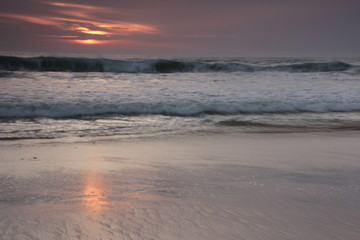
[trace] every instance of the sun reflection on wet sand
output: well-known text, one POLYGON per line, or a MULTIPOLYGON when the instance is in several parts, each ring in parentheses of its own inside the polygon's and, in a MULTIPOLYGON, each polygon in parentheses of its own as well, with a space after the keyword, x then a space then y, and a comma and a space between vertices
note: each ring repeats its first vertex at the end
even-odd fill
POLYGON ((158 205, 163 200, 163 196, 155 193, 159 187, 154 181, 150 180, 152 178, 147 171, 143 171, 139 172, 135 170, 127 170, 125 173, 120 170, 116 173, 112 173, 104 169, 112 168, 116 169, 116 166, 120 163, 114 162, 109 162, 108 159, 104 159, 97 157, 92 157, 89 164, 87 166, 88 170, 83 173, 81 177, 81 192, 80 205, 88 212, 95 215, 108 210, 128 210, 140 208, 146 208, 150 206, 158 205))
POLYGON ((107 191, 106 186, 104 183, 102 174, 89 171, 84 174, 83 179, 83 192, 84 196, 81 201, 82 205, 92 212, 97 212, 103 209, 108 203, 105 195, 106 189, 107 191))

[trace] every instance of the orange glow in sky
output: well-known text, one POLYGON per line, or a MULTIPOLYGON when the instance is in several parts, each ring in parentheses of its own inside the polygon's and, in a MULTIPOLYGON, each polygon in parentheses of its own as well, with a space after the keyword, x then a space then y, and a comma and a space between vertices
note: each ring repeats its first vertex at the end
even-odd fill
POLYGON ((102 40, 88 39, 83 40, 77 39, 74 40, 69 40, 72 42, 82 44, 88 45, 101 44, 105 44, 113 41, 106 40, 102 40))
POLYGON ((60 7, 69 8, 84 9, 97 11, 102 10, 107 8, 105 8, 97 7, 89 5, 81 4, 68 3, 54 2, 50 2, 47 4, 60 7))
POLYGON ((42 18, 31 16, 22 15, 18 14, 14 14, 0 13, 1 18, 2 17, 16 19, 31 23, 43 25, 57 25, 57 22, 49 18, 42 18))
POLYGON ((84 24, 91 25, 108 30, 112 30, 118 33, 124 33, 137 32, 148 33, 148 34, 157 32, 156 28, 148 25, 131 23, 126 22, 114 21, 107 21, 107 22, 91 20, 73 18, 53 17, 47 16, 39 17, 31 16, 16 14, 10 14, 0 13, 0 16, 8 18, 16 19, 31 23, 43 25, 49 25, 65 30, 73 30, 78 31, 89 34, 96 34, 101 35, 112 34, 107 31, 95 30, 91 30, 87 27, 79 26, 84 24), (70 25, 72 25, 72 27, 67 26, 70 25))
POLYGON ((79 27, 75 27, 75 30, 83 33, 95 35, 111 35, 111 33, 110 32, 95 30, 91 30, 85 27, 83 27, 77 26, 79 27))
POLYGON ((119 21, 105 17, 95 17, 99 13, 112 14, 117 13, 111 8, 94 6, 83 4, 52 2, 45 2, 59 15, 30 15, 20 14, 0 13, 0 20, 2 18, 13 19, 33 24, 49 26, 62 31, 61 34, 44 34, 38 35, 46 38, 48 37, 61 39, 68 38, 66 36, 71 36, 72 40, 66 42, 87 45, 92 45, 107 44, 114 42, 124 41, 124 36, 129 36, 134 33, 147 34, 153 34, 158 33, 158 29, 153 26, 133 22, 119 21), (102 37, 106 36, 107 40, 101 39, 96 39, 96 36, 102 37))

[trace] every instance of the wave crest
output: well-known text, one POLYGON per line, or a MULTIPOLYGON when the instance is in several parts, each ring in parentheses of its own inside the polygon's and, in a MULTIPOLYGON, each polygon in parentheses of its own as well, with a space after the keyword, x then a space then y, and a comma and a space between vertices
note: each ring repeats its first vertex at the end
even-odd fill
MULTIPOLYGON (((70 118, 82 116, 89 116, 111 114, 126 115, 130 116, 134 115, 156 115, 179 116, 197 116, 207 114, 227 115, 238 114, 255 114, 278 113, 278 114, 311 112, 316 113, 339 112, 356 112, 360 111, 360 105, 356 103, 316 103, 310 104, 300 103, 263 103, 255 102, 253 103, 206 103, 201 104, 183 103, 172 104, 158 103, 109 104, 100 105, 60 104, 45 104, 33 105, 29 104, 19 105, 0 105, 0 118, 34 118, 38 117, 61 118, 70 118)), ((227 124, 233 124, 231 122, 227 124)))
POLYGON ((185 61, 161 59, 143 60, 129 61, 131 60, 117 60, 98 58, 99 59, 85 58, 53 57, 37 57, 27 58, 7 56, 0 56, 0 70, 11 71, 45 71, 68 72, 105 72, 128 73, 165 73, 188 72, 243 72, 266 71, 278 71, 301 72, 323 72, 344 71, 353 67, 352 65, 342 62, 309 62, 297 64, 270 66, 259 66, 244 64, 237 62, 219 62, 185 61))

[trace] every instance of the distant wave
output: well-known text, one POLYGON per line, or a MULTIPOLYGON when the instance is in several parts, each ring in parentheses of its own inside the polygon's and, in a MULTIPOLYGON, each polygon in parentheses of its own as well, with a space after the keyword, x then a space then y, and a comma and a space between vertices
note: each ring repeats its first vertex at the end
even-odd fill
POLYGON ((7 71, 44 71, 67 72, 104 72, 127 73, 165 73, 188 72, 243 72, 266 71, 278 71, 301 72, 323 72, 344 71, 350 69, 352 65, 340 61, 332 62, 310 62, 295 64, 272 66, 258 66, 233 62, 212 62, 190 61, 186 61, 159 59, 135 60, 137 61, 123 60, 81 58, 55 57, 37 57, 27 58, 7 56, 0 56, 0 70, 7 71))
MULTIPOLYGON (((71 118, 85 116, 92 116, 110 114, 129 115, 156 115, 179 116, 197 116, 205 114, 232 115, 230 114, 250 114, 255 113, 259 114, 266 113, 293 113, 312 112, 316 113, 337 112, 356 112, 360 111, 360 104, 354 103, 314 103, 277 103, 256 102, 252 103, 204 103, 200 104, 182 103, 140 103, 118 104, 89 105, 63 104, 45 104, 33 105, 29 104, 17 105, 0 105, 0 118, 35 118, 39 117, 60 118, 71 118)), ((227 124, 233 124, 231 122, 227 124)))
POLYGON ((220 126, 238 127, 281 127, 286 125, 271 124, 269 123, 263 123, 251 121, 237 120, 232 119, 230 120, 225 120, 217 122, 216 124, 220 126))

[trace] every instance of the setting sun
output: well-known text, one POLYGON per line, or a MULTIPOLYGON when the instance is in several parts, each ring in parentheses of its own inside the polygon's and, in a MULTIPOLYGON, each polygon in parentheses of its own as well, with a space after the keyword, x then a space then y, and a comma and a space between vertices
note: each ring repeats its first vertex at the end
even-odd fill
POLYGON ((69 40, 72 42, 82 44, 90 45, 99 44, 103 44, 111 42, 112 41, 102 40, 89 39, 81 40, 78 39, 74 40, 69 40))
POLYGON ((110 32, 95 30, 89 30, 91 29, 84 27, 79 26, 75 27, 75 30, 83 33, 94 35, 111 35, 111 33, 110 32))

